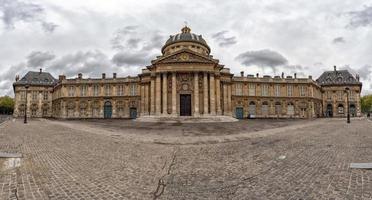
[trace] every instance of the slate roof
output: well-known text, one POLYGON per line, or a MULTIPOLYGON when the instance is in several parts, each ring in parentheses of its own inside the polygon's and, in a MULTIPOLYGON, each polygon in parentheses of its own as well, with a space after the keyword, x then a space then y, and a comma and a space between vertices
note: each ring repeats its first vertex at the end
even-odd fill
POLYGON ((190 28, 186 27, 185 27, 181 30, 182 32, 180 33, 175 35, 171 35, 169 39, 167 40, 165 44, 162 48, 162 51, 168 46, 175 43, 182 42, 193 42, 198 43, 204 46, 210 51, 210 48, 206 42, 202 37, 202 35, 198 35, 190 32, 191 30, 190 28))
POLYGON ((54 85, 59 81, 53 77, 50 73, 46 72, 37 72, 29 71, 24 77, 14 83, 14 85, 35 85, 52 86, 54 85))
POLYGON ((360 83, 348 70, 335 70, 331 71, 327 71, 325 72, 316 80, 318 84, 322 85, 320 86, 327 85, 361 85, 361 81, 360 83))

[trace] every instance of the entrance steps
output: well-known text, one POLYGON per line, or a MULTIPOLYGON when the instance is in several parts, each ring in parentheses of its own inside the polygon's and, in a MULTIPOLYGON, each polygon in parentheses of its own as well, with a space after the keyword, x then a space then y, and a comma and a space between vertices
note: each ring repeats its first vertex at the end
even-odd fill
POLYGON ((223 122, 235 122, 239 120, 230 116, 225 116, 219 115, 217 116, 201 116, 197 117, 191 116, 148 116, 142 116, 136 119, 135 120, 135 121, 140 122, 153 122, 172 123, 204 123, 223 122))

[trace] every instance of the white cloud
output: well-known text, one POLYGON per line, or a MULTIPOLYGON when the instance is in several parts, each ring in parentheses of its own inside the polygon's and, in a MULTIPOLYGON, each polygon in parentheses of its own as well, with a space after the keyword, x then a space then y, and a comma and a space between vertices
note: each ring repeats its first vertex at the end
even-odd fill
MULTIPOLYGON (((114 72, 131 74, 140 73, 140 68, 149 64, 160 52, 162 46, 170 35, 180 32, 183 22, 187 21, 193 32, 202 35, 211 48, 212 54, 234 73, 239 73, 242 69, 251 74, 260 73, 295 73, 305 75, 313 75, 315 80, 324 70, 332 70, 332 65, 347 66, 356 71, 372 65, 372 44, 365 41, 372 41, 371 10, 372 2, 363 0, 347 0, 343 1, 333 0, 311 1, 302 0, 289 2, 283 0, 251 1, 235 0, 237 1, 207 0, 203 1, 189 0, 172 1, 168 0, 151 1, 139 0, 118 1, 114 0, 102 1, 98 0, 84 1, 62 0, 36 0, 31 2, 24 0, 0 0, 0 35, 2 44, 0 48, 0 95, 11 92, 11 84, 16 73, 22 75, 28 70, 37 70, 42 65, 57 75, 61 73, 74 75, 80 71, 96 76, 104 72, 114 72), (273 62, 260 61, 258 54, 251 51, 265 49, 278 53, 277 57, 268 56, 273 62), (32 52, 40 52, 33 60, 28 58, 32 52), (258 66, 245 66, 250 63, 258 66), (241 59, 235 59, 239 54, 241 59)), ((371 80, 363 78, 363 93, 372 92, 371 80)))

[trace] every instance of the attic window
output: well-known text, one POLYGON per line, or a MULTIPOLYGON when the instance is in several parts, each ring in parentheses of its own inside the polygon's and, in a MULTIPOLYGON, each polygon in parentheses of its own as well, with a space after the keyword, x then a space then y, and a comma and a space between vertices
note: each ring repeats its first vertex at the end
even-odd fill
POLYGON ((337 82, 342 82, 342 77, 338 77, 337 80, 337 82))

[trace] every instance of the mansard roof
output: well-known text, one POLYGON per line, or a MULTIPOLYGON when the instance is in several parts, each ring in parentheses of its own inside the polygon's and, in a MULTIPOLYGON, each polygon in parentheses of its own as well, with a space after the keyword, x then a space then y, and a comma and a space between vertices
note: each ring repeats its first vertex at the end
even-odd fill
POLYGON ((335 70, 331 71, 327 71, 325 72, 316 80, 321 86, 326 85, 361 85, 361 82, 354 77, 348 70, 335 70))
POLYGON ((58 80, 53 77, 50 73, 46 72, 39 72, 29 71, 24 77, 14 83, 14 85, 33 85, 50 86, 54 86, 57 82, 58 80))

